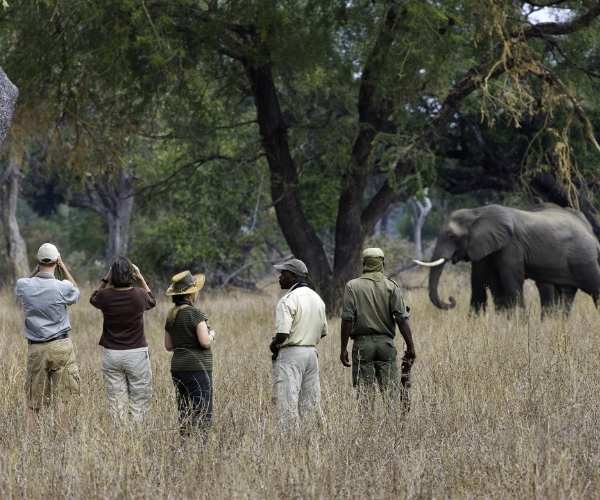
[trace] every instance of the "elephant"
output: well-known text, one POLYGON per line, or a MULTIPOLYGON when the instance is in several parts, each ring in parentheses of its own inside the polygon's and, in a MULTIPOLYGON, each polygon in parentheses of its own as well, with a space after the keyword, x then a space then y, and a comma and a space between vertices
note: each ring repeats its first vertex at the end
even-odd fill
POLYGON ((440 233, 430 262, 415 261, 421 265, 431 267, 429 277, 429 296, 432 303, 439 308, 446 310, 455 307, 457 301, 451 296, 448 302, 443 302, 438 295, 438 287, 444 266, 447 261, 454 263, 464 261, 471 262, 471 310, 476 313, 486 309, 487 297, 486 289, 490 289, 496 308, 502 310, 510 310, 523 305, 523 286, 525 278, 535 280, 540 296, 542 314, 552 308, 560 305, 567 314, 578 289, 590 294, 597 307, 600 294, 600 245, 584 215, 576 210, 551 204, 543 204, 530 210, 525 210, 498 205, 489 205, 471 209, 460 209, 452 212, 440 233))

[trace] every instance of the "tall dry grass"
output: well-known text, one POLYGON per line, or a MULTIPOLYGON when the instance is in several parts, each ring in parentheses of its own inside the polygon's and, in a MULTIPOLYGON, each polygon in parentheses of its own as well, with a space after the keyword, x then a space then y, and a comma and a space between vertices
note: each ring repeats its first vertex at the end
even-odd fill
POLYGON ((169 375, 169 354, 162 349, 162 327, 168 306, 166 302, 147 314, 146 327, 151 349, 155 393, 149 419, 142 428, 116 429, 108 418, 97 343, 101 327, 101 314, 88 305, 89 289, 72 311, 73 334, 82 378, 82 397, 58 414, 48 410, 38 426, 26 427, 23 390, 26 346, 21 333, 21 321, 11 295, 5 292, 0 298, 0 498, 148 498, 385 498, 428 497, 596 497, 600 489, 600 348, 597 313, 587 295, 578 296, 572 316, 566 321, 557 317, 540 323, 537 297, 528 289, 529 308, 511 319, 491 313, 479 318, 468 318, 468 286, 465 277, 448 278, 445 293, 454 293, 460 304, 456 311, 435 311, 423 289, 406 294, 412 307, 418 360, 414 368, 413 409, 405 420, 385 414, 380 404, 372 416, 358 414, 351 386, 350 371, 339 364, 339 320, 330 321, 330 336, 319 345, 324 419, 322 427, 304 428, 300 434, 282 436, 276 431, 270 399, 270 359, 267 346, 272 333, 276 293, 259 296, 236 294, 203 298, 203 305, 219 335, 215 348, 215 423, 205 448, 194 438, 182 444, 177 433, 174 394, 169 375))

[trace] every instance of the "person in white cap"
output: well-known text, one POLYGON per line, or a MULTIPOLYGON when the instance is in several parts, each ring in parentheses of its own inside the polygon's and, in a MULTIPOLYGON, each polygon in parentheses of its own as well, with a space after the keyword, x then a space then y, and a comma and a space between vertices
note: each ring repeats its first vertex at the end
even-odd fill
POLYGON ((352 368, 353 385, 359 389, 358 394, 364 407, 369 407, 363 403, 372 403, 376 384, 389 404, 400 398, 403 413, 410 409, 410 370, 415 358, 415 351, 409 321, 409 309, 405 304, 399 286, 383 274, 384 264, 384 252, 379 248, 368 248, 363 251, 363 274, 347 283, 344 295, 341 328, 341 350, 340 359, 343 365, 352 368), (402 367, 402 373, 399 377, 397 363, 397 353, 394 340, 397 325, 406 344, 402 367), (353 338, 352 362, 351 366, 347 349, 349 338, 353 338))
POLYGON ((77 302, 80 293, 73 277, 62 260, 58 250, 53 244, 45 243, 39 249, 37 255, 38 264, 31 277, 21 278, 16 283, 16 295, 23 308, 25 323, 24 333, 28 343, 26 382, 27 399, 30 410, 37 412, 41 407, 66 394, 79 395, 80 378, 72 342, 69 336, 71 329, 67 307, 77 302), (54 274, 57 267, 66 279, 60 280, 56 279, 54 274))
POLYGON ((279 421, 283 428, 288 428, 292 425, 298 425, 299 417, 306 417, 310 415, 320 416, 320 386, 318 357, 316 347, 322 337, 327 335, 327 322, 325 305, 321 298, 313 289, 308 278, 308 269, 300 259, 292 259, 274 266, 281 273, 279 279, 280 287, 288 292, 279 300, 276 309, 276 334, 273 338, 270 347, 272 353, 273 397, 278 413, 279 421))

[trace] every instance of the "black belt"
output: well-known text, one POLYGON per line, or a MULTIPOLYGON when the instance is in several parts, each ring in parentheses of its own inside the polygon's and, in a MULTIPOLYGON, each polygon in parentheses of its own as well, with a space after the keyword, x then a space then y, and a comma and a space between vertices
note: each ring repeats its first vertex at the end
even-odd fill
POLYGON ((42 344, 52 342, 58 340, 69 338, 69 334, 67 332, 56 337, 46 340, 35 341, 33 340, 27 339, 28 344, 42 344))

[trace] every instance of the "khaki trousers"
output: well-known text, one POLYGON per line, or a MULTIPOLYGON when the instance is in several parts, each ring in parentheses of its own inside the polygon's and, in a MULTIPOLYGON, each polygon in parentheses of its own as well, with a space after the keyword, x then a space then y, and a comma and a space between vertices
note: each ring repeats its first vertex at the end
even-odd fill
POLYGON ((124 419, 128 412, 132 416, 133 420, 139 422, 143 420, 148 411, 152 393, 152 375, 148 350, 116 350, 104 349, 102 357, 102 369, 106 387, 110 414, 117 421, 124 419))
POLYGON ((70 338, 44 343, 28 344, 26 383, 26 390, 29 408, 37 410, 57 399, 66 395, 80 395, 80 377, 72 342, 70 338))
POLYGON ((397 351, 393 339, 386 335, 367 335, 354 338, 352 353, 352 368, 353 384, 358 390, 358 395, 362 410, 366 411, 373 408, 376 386, 380 390, 389 410, 394 411, 398 400, 401 404, 400 409, 403 414, 410 410, 410 373, 404 374, 401 379, 397 364, 397 351))
POLYGON ((282 348, 272 366, 273 390, 273 400, 277 411, 280 424, 285 428, 298 424, 299 417, 305 418, 310 415, 321 417, 320 398, 320 387, 318 357, 316 347, 306 347, 296 346, 282 348))

